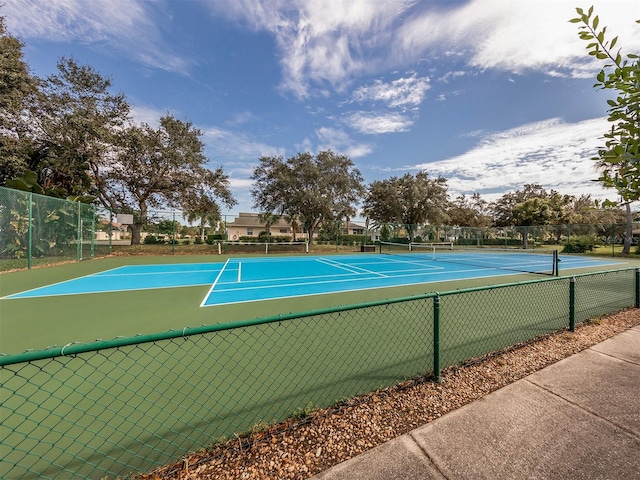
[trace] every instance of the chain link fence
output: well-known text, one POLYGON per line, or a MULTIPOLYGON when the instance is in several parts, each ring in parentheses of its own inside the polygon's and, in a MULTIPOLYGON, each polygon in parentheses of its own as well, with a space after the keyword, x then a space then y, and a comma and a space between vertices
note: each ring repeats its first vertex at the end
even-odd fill
POLYGON ((97 206, 0 187, 0 258, 3 264, 2 270, 17 268, 30 268, 34 263, 45 262, 53 257, 60 261, 70 260, 77 261, 96 256, 95 234, 97 225, 97 206))
POLYGON ((84 344, 75 344, 0 358, 0 470, 6 478, 89 478, 120 477, 151 470, 207 445, 334 404, 342 400, 427 374, 439 379, 441 369, 570 326, 583 320, 638 305, 640 274, 635 268, 612 271, 429 294, 302 313, 84 344))
MULTIPOLYGON (((621 247, 628 234, 628 224, 617 224, 601 223, 599 224, 570 224, 529 226, 489 227, 468 227, 436 225, 383 224, 370 229, 367 235, 378 241, 405 242, 413 241, 418 243, 443 242, 451 243, 455 246, 468 248, 477 247, 524 248, 533 249, 548 246, 560 247, 566 253, 588 253, 598 249, 616 256, 616 247, 621 247)), ((639 253, 640 223, 634 221, 631 225, 631 236, 632 252, 639 253)))

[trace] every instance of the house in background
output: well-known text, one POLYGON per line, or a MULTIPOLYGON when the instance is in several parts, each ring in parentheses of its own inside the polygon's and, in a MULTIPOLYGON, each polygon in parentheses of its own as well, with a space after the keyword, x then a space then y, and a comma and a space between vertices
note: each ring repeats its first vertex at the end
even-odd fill
MULTIPOLYGON (((230 241, 238 241, 244 237, 258 237, 260 233, 266 231, 266 222, 261 220, 259 214, 255 213, 241 212, 234 220, 226 224, 227 238, 230 241)), ((294 227, 283 218, 280 218, 270 226, 270 233, 271 237, 288 237, 289 240, 294 240, 294 227)), ((343 222, 340 229, 341 235, 367 235, 367 230, 365 226, 356 222, 348 221, 350 222, 343 222)), ((307 234, 303 232, 302 226, 295 226, 295 241, 303 241, 307 238, 307 234)), ((377 228, 368 232, 369 237, 375 241, 379 239, 380 233, 377 228)), ((320 234, 319 230, 315 232, 314 237, 318 237, 320 234)))
MULTIPOLYGON (((233 241, 238 240, 242 237, 258 237, 260 233, 266 231, 266 222, 262 221, 257 213, 253 213, 241 212, 233 221, 227 224, 227 239, 233 241)), ((291 224, 281 217, 270 226, 270 235, 273 237, 288 237, 293 241, 294 230, 291 224)), ((301 227, 296 228, 296 240, 302 240, 303 236, 301 227)))
POLYGON ((366 235, 366 227, 362 225, 355 222, 350 221, 348 222, 343 222, 342 229, 342 234, 349 235, 366 235))

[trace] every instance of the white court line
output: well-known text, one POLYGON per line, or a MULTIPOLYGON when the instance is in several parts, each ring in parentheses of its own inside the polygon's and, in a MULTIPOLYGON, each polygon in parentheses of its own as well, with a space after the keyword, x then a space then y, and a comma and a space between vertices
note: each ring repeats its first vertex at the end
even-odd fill
POLYGON ((316 261, 337 268, 342 269, 355 274, 360 274, 364 273, 384 277, 388 277, 384 273, 376 272, 359 267, 352 265, 346 264, 329 259, 325 258, 320 258, 316 261))
MULTIPOLYGON (((315 279, 322 279, 326 278, 330 279, 334 279, 338 277, 347 277, 351 278, 355 275, 364 275, 359 272, 349 272, 347 273, 337 273, 318 275, 300 276, 290 277, 272 278, 268 278, 252 280, 243 280, 244 283, 257 284, 264 283, 268 283, 272 286, 274 281, 288 281, 300 279, 310 280, 315 279)), ((234 281, 222 281, 217 284, 221 285, 234 284, 238 282, 234 281)))
MULTIPOLYGON (((100 276, 101 273, 119 269, 125 267, 114 267, 113 269, 109 269, 104 271, 85 275, 71 279, 58 282, 39 287, 37 287, 5 296, 0 298, 1 299, 12 299, 12 297, 44 288, 46 288, 71 282, 81 279, 96 276, 100 276)), ((31 298, 38 298, 36 297, 28 297, 31 298)), ((47 296, 53 296, 51 295, 44 295, 47 296)), ((91 293, 97 293, 96 291, 91 293)))
MULTIPOLYGON (((360 276, 355 278, 337 279, 330 281, 309 281, 310 277, 300 277, 301 283, 283 283, 268 285, 249 285, 245 282, 243 286, 236 288, 226 288, 218 292, 227 292, 270 289, 271 288, 279 288, 294 287, 312 285, 321 285, 338 284, 348 282, 367 282, 375 279, 368 277, 364 277, 360 276)), ((424 271, 407 274, 406 273, 384 277, 389 279, 426 276, 437 275, 443 272, 424 271)), ((470 270, 459 270, 454 273, 476 272, 478 270, 474 268, 470 270)), ((401 283, 393 286, 401 286, 414 285, 411 283, 407 284, 401 283)), ((341 289, 330 293, 342 293, 341 289)), ((289 279, 282 279, 290 281, 296 279, 293 278, 289 279)), ((503 275, 514 275, 511 273, 506 273, 503 275)), ((272 297, 275 299, 288 297, 272 297)), ((380 287, 372 287, 375 288, 382 288, 380 287)))
MULTIPOLYGON (((237 300, 228 302, 216 303, 208 305, 202 305, 200 306, 208 307, 265 301, 278 300, 320 295, 329 295, 339 293, 346 293, 356 291, 360 291, 373 290, 381 288, 380 286, 372 286, 374 287, 357 288, 308 294, 308 293, 293 294, 276 297, 263 298, 243 300, 237 300)), ((224 290, 221 292, 235 291, 239 291, 257 289, 275 288, 291 286, 299 286, 299 284, 281 284, 270 287, 269 286, 251 287, 244 287, 224 290)), ((501 274, 483 275, 474 276, 473 279, 484 278, 491 278, 505 276, 513 276, 515 273, 505 273, 501 274)), ((390 286, 390 288, 411 286, 430 283, 428 280, 424 282, 408 283, 390 286)), ((431 275, 435 275, 440 272, 425 273, 421 274, 413 274, 407 276, 431 275)), ((463 280, 469 279, 452 278, 454 279, 439 280, 442 282, 447 282, 463 280)), ((471 272, 478 273, 477 269, 471 270, 460 270, 455 273, 462 273, 471 272)), ((335 282, 310 282, 303 285, 323 284, 335 282)), ((355 281, 366 281, 371 279, 363 278, 356 278, 355 281)), ((335 283, 347 282, 351 280, 337 280, 335 283)))
POLYGON ((435 266, 437 265, 431 265, 435 262, 432 259, 418 260, 411 261, 407 260, 401 260, 394 258, 385 258, 385 263, 393 263, 406 264, 415 265, 430 269, 434 269, 441 270, 445 269, 445 267, 435 266))
POLYGON ((119 277, 147 275, 165 275, 169 274, 174 275, 188 274, 199 273, 206 273, 213 272, 217 271, 217 267, 212 269, 198 270, 167 271, 148 272, 126 273, 122 273, 104 274, 106 275, 98 274, 93 274, 102 277, 119 277))
POLYGON ((228 264, 231 259, 229 257, 225 263, 219 273, 208 292, 207 293, 204 298, 199 307, 203 307, 206 301, 211 294, 217 284, 228 264))

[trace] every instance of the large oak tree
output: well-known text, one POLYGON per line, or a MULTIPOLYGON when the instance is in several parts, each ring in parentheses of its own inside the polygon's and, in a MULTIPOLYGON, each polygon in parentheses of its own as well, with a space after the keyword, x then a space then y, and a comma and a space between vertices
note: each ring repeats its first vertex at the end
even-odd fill
POLYGON ((364 193, 361 174, 349 157, 327 150, 314 155, 310 153, 299 153, 285 160, 280 156, 264 156, 259 159, 259 164, 254 170, 252 177, 254 184, 251 193, 254 200, 254 206, 262 213, 295 219, 303 225, 309 236, 309 242, 313 242, 313 236, 320 224, 343 219, 354 215, 356 206, 364 193))
POLYGON ((365 199, 363 209, 366 216, 376 224, 405 224, 412 242, 417 227, 426 223, 437 224, 444 224, 447 220, 448 199, 446 181, 443 177, 430 178, 426 172, 419 172, 415 175, 407 174, 401 177, 393 177, 383 180, 376 180, 370 184, 368 193, 365 199))
POLYGON ((147 221, 150 208, 173 207, 187 207, 191 213, 200 208, 206 208, 210 212, 198 212, 203 216, 219 213, 218 200, 230 207, 236 203, 229 189, 229 180, 221 168, 213 170, 207 168, 208 159, 204 153, 204 145, 201 140, 202 132, 188 122, 177 119, 170 115, 164 115, 157 130, 146 124, 128 128, 120 133, 118 146, 109 160, 100 165, 96 165, 92 172, 100 201, 114 211, 135 214, 132 230, 132 244, 140 243, 140 233, 147 221))

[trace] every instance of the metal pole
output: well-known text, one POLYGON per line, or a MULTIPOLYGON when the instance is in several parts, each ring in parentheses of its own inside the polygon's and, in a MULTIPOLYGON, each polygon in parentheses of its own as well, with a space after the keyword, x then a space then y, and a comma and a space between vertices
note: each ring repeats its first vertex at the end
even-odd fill
POLYGON ((636 308, 640 308, 640 268, 636 268, 636 308))
POLYGON ((172 215, 172 241, 171 239, 172 247, 172 256, 175 252, 175 241, 176 243, 175 234, 176 227, 175 222, 175 212, 173 212, 172 215))
POLYGON ((112 254, 112 246, 113 226, 113 212, 110 208, 109 211, 109 225, 108 230, 109 244, 109 254, 112 254))
POLYGON ((91 205, 90 207, 92 212, 91 234, 91 258, 95 258, 95 234, 96 214, 96 210, 95 205, 91 205))
POLYGON ((576 282, 575 277, 571 277, 570 281, 569 296, 569 330, 574 333, 575 330, 575 286, 576 282))
POLYGON ((433 301, 434 313, 433 341, 434 359, 434 365, 433 365, 435 380, 439 384, 441 380, 440 353, 440 320, 441 298, 437 291, 433 301))
POLYGON ((78 218, 77 241, 77 259, 78 261, 82 260, 82 226, 81 207, 81 203, 77 201, 78 205, 78 218))
POLYGON ((33 196, 32 192, 29 192, 28 197, 28 242, 27 246, 28 250, 27 255, 28 265, 28 269, 32 269, 32 243, 33 231, 32 233, 33 228, 32 223, 33 225, 33 196))

